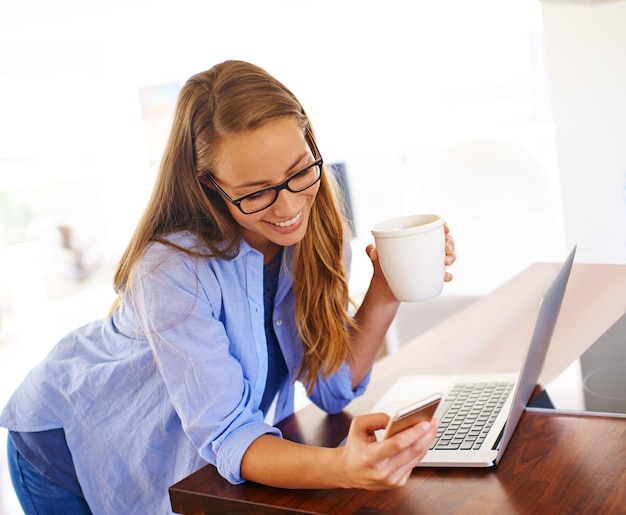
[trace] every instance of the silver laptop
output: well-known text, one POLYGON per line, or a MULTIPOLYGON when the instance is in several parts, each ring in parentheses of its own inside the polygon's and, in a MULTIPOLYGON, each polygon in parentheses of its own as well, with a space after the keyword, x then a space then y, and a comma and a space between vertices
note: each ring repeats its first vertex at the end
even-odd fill
POLYGON ((423 467, 491 467, 499 463, 540 376, 563 299, 576 251, 574 247, 551 285, 541 300, 538 316, 527 353, 520 372, 507 374, 453 375, 407 376, 399 378, 374 406, 374 411, 383 411, 390 415, 411 403, 436 392, 443 393, 443 399, 434 415, 442 420, 437 436, 431 448, 418 466, 423 467))

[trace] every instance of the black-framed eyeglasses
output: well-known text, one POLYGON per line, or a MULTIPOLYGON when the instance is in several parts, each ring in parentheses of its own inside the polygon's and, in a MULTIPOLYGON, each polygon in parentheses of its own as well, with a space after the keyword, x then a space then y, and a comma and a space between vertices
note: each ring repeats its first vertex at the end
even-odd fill
POLYGON ((282 183, 275 186, 270 186, 234 199, 229 196, 216 182, 211 173, 206 176, 221 195, 229 202, 239 208, 242 213, 247 214, 252 214, 266 209, 272 205, 276 200, 280 191, 286 189, 293 193, 299 193, 311 187, 320 180, 322 171, 323 159, 308 128, 305 133, 305 137, 309 146, 316 160, 305 168, 292 175, 282 183))

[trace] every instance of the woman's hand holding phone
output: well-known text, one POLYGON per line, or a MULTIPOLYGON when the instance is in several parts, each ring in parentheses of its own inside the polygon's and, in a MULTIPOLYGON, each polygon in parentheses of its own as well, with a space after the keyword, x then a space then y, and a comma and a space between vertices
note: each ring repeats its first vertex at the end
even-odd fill
POLYGON ((441 399, 441 395, 437 394, 398 411, 392 418, 381 412, 358 416, 353 419, 345 445, 336 449, 342 456, 335 461, 339 465, 340 475, 347 479, 345 487, 375 490, 397 487, 406 484, 414 467, 420 462, 428 451, 436 435, 438 424, 430 422, 441 399), (386 427, 383 440, 377 441, 376 432, 386 427))

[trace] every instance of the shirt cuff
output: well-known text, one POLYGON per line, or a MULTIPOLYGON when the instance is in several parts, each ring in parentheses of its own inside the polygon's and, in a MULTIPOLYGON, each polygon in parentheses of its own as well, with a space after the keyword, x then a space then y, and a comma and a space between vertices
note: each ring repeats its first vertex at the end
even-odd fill
POLYGON ((233 484, 238 484, 246 481, 241 476, 241 463, 244 455, 254 440, 265 434, 269 434, 273 436, 282 438, 282 434, 279 429, 263 423, 256 422, 239 428, 229 435, 217 451, 216 466, 220 475, 233 484))

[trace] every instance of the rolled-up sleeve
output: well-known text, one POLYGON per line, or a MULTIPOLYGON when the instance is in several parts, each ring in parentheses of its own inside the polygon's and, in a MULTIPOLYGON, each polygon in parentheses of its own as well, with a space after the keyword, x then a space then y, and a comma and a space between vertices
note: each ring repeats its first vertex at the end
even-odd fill
POLYGON ((340 369, 334 374, 326 378, 319 378, 313 391, 310 397, 313 402, 329 414, 335 414, 340 412, 355 398, 361 395, 365 392, 371 376, 371 370, 356 388, 352 390, 352 384, 350 368, 348 364, 344 362, 340 369))

